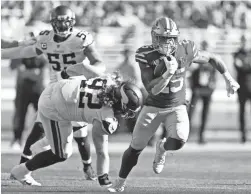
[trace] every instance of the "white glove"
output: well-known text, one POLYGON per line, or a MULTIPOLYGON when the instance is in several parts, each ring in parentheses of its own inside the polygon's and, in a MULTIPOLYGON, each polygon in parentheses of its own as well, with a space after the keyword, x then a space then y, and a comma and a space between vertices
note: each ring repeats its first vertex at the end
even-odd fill
POLYGON ((232 77, 229 72, 225 72, 223 75, 224 78, 226 83, 227 96, 229 97, 235 93, 240 87, 240 86, 232 77))
POLYGON ((171 55, 169 56, 163 58, 163 59, 165 63, 167 71, 162 75, 162 77, 166 77, 165 75, 171 74, 172 75, 175 73, 178 67, 178 63, 175 57, 171 55))

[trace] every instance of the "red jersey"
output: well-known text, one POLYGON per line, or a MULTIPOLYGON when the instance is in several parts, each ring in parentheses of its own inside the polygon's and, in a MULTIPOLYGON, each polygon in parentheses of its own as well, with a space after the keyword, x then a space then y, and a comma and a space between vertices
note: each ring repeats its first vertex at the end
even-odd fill
MULTIPOLYGON (((178 43, 178 47, 174 55, 178 63, 178 68, 167 86, 162 92, 157 95, 152 95, 154 94, 149 93, 148 97, 147 97, 145 105, 147 105, 162 108, 166 108, 175 107, 180 105, 185 104, 186 84, 185 82, 186 78, 186 72, 193 60, 197 55, 198 51, 193 41, 183 40, 178 43)), ((152 45, 147 46, 143 46, 139 48, 136 52, 135 58, 136 62, 144 63, 147 67, 152 69, 153 75, 153 79, 158 78, 154 74, 154 69, 158 64, 160 60, 159 60, 163 55, 154 49, 152 45)))

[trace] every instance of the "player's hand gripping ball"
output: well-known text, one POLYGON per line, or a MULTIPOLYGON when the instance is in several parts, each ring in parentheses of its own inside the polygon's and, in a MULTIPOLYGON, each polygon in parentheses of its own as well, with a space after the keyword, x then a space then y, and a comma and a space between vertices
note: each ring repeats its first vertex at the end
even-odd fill
POLYGON ((178 64, 176 58, 171 55, 169 56, 165 56, 160 58, 159 62, 156 66, 154 70, 154 74, 157 78, 158 77, 162 75, 168 70, 170 74, 174 74, 178 67, 178 64))

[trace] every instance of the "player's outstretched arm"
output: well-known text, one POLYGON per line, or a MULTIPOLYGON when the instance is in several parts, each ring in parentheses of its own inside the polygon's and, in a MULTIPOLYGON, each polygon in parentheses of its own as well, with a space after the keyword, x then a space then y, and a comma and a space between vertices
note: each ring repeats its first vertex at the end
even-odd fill
POLYGON ((240 86, 239 85, 230 74, 224 62, 221 58, 221 57, 212 53, 204 51, 199 51, 197 56, 198 57, 194 58, 193 62, 202 63, 209 63, 220 72, 223 76, 225 80, 226 84, 227 95, 228 97, 236 92, 240 86))
POLYGON ((35 47, 37 46, 35 44, 33 45, 22 47, 17 47, 2 49, 1 51, 1 55, 2 59, 14 59, 25 58, 29 58, 37 56, 43 53, 35 47))
POLYGON ((142 81, 145 87, 148 92, 154 94, 152 95, 156 95, 163 91, 167 86, 178 67, 178 64, 176 60, 173 56, 171 56, 169 61, 168 62, 167 58, 163 58, 163 62, 165 63, 167 71, 159 77, 158 77, 154 79, 154 77, 152 69, 148 67, 146 67, 146 65, 142 63, 139 63, 140 69, 141 69, 141 73, 142 81))
POLYGON ((12 41, 1 39, 1 48, 3 49, 22 46, 27 46, 32 45, 36 43, 36 38, 34 37, 28 40, 20 40, 22 41, 12 40, 12 41))

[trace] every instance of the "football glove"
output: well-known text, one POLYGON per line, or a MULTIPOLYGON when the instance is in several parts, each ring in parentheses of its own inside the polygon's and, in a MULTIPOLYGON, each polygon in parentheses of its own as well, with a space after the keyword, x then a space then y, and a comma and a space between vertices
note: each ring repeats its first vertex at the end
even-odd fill
POLYGON ((67 74, 66 69, 66 68, 62 70, 61 73, 61 77, 64 79, 68 79, 70 76, 67 74))
POLYGON ((166 76, 169 77, 168 74, 169 74, 173 75, 176 71, 178 67, 178 63, 175 57, 171 55, 170 56, 164 57, 162 58, 165 64, 167 69, 166 73, 165 73, 161 76, 165 78, 166 76))
POLYGON ((232 77, 229 72, 227 72, 223 73, 223 74, 226 84, 227 96, 229 97, 235 93, 239 88, 240 86, 232 77))

